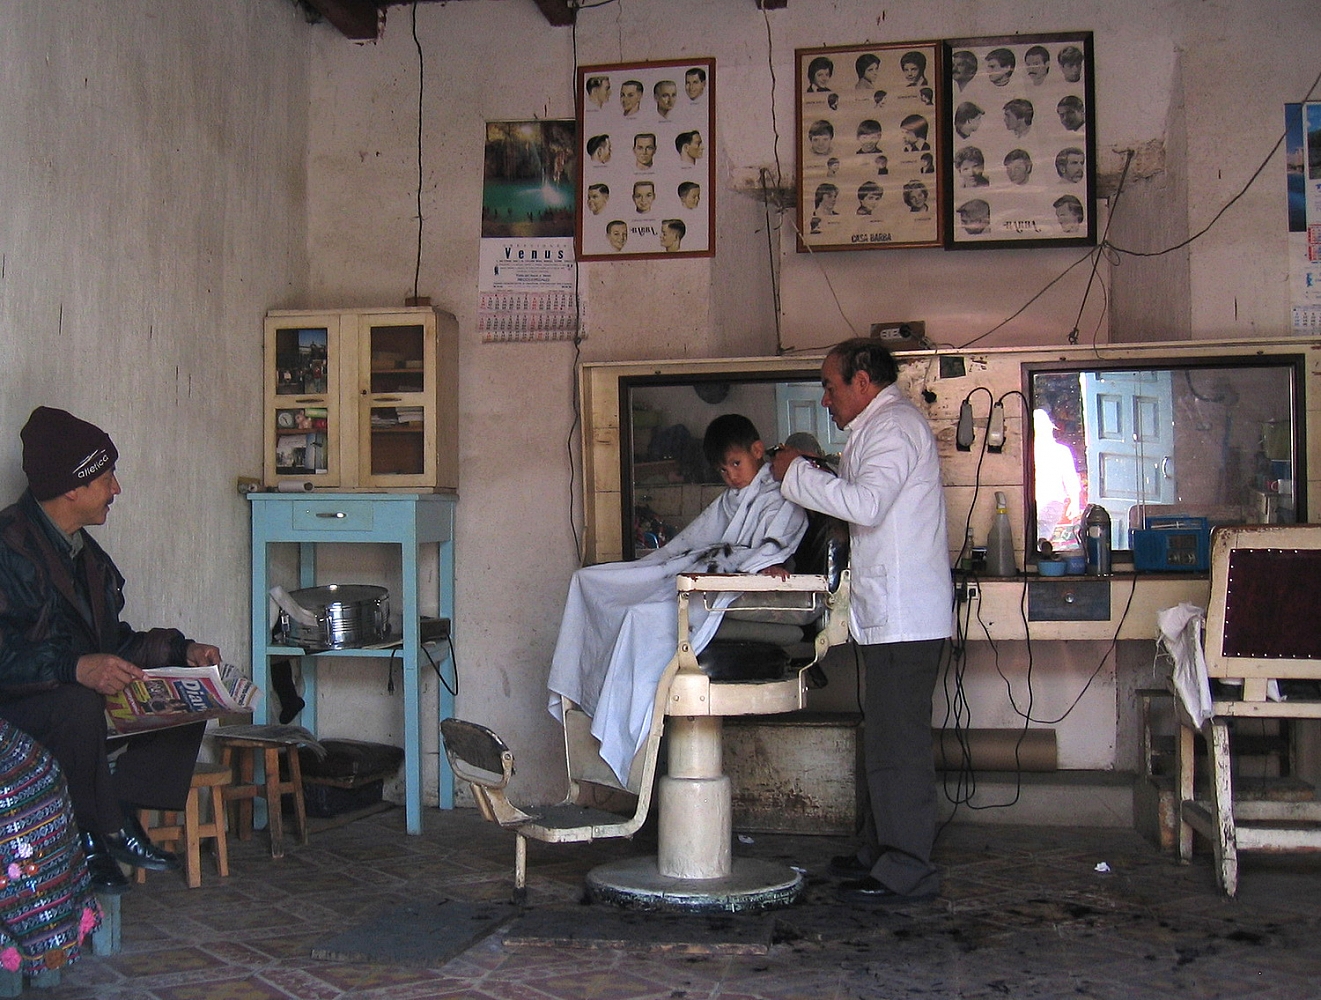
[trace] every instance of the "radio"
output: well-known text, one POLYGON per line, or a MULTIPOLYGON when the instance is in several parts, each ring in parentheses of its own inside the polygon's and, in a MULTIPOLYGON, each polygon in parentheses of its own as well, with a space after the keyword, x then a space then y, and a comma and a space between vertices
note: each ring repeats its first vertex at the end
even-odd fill
POLYGON ((1209 524, 1207 518, 1175 515, 1147 517, 1145 530, 1132 530, 1131 544, 1135 572, 1205 572, 1209 570, 1209 524))

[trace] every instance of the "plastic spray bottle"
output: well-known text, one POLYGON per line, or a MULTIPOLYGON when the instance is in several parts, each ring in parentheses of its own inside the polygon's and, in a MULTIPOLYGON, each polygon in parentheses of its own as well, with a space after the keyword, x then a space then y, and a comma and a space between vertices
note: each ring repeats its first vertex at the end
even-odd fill
POLYGON ((986 561, 987 575, 994 577, 1011 577, 1017 574, 1013 539, 1005 494, 997 490, 995 495, 996 503, 996 512, 987 537, 987 550, 986 561))

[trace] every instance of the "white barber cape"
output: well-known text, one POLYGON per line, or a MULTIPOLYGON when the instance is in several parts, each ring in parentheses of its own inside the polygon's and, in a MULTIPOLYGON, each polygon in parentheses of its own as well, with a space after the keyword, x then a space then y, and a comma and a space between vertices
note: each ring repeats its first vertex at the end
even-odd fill
MULTIPOLYGON (((551 714, 561 717, 560 695, 569 698, 592 717, 591 733, 601 742, 601 755, 622 782, 626 784, 632 760, 646 738, 658 681, 677 649, 678 619, 675 579, 679 573, 754 573, 784 561, 794 552, 807 527, 805 511, 783 498, 766 464, 751 484, 742 490, 727 490, 666 545, 638 561, 608 563, 582 568, 573 575, 548 682, 551 714)), ((718 609, 709 613, 696 601, 689 608, 692 648, 700 653, 715 632, 723 615, 718 609)), ((717 609, 728 605, 736 595, 724 594, 715 602, 717 609)))

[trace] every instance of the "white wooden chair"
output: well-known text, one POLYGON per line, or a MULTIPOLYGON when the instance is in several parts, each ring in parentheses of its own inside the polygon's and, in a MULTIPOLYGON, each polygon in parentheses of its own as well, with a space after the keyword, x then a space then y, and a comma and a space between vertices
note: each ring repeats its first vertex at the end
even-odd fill
POLYGON ((1231 722, 1236 719, 1321 719, 1321 701, 1294 700, 1272 701, 1267 696, 1270 680, 1321 679, 1321 631, 1313 617, 1321 583, 1321 525, 1265 525, 1215 529, 1212 536, 1210 605, 1208 609, 1205 649, 1208 676, 1214 680, 1242 679, 1242 698, 1213 697, 1211 719, 1200 729, 1208 745, 1209 793, 1198 799, 1194 786, 1194 738, 1198 729, 1181 707, 1177 756, 1180 858, 1186 862, 1192 853, 1194 831, 1203 834, 1215 848, 1217 884, 1231 898, 1238 890, 1238 852, 1321 851, 1321 803, 1310 801, 1251 801, 1235 795, 1231 722))

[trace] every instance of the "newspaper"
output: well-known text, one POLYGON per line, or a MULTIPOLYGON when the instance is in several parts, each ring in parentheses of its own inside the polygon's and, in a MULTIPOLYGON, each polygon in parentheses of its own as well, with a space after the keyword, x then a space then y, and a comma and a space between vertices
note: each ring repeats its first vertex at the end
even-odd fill
POLYGON ((166 667, 147 670, 145 679, 132 682, 122 692, 106 698, 106 712, 109 731, 113 736, 182 725, 238 713, 251 713, 262 692, 231 663, 218 666, 186 667, 166 667))

